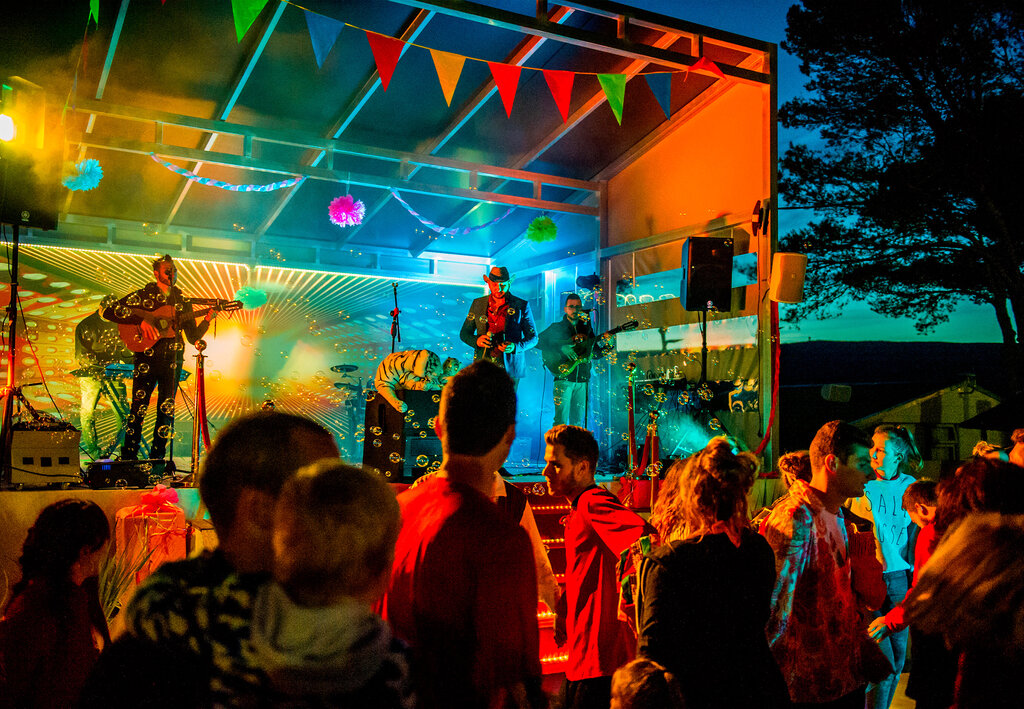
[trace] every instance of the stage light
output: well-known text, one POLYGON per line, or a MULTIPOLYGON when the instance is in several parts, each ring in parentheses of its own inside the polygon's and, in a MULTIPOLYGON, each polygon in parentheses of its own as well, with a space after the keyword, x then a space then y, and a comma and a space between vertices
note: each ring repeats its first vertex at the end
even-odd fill
POLYGON ((7 142, 12 141, 16 135, 16 131, 14 121, 12 117, 5 114, 0 114, 0 141, 7 142))

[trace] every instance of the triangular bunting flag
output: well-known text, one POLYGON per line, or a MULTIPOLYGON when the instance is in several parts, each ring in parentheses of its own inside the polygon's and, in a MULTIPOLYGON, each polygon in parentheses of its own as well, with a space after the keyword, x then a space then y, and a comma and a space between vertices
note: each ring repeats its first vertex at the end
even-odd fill
POLYGON ((375 60, 382 84, 382 88, 386 91, 398 61, 404 48, 404 42, 395 38, 369 31, 365 31, 375 60))
POLYGON ((671 111, 671 87, 672 73, 654 73, 644 75, 648 85, 657 101, 665 114, 666 118, 670 117, 671 111))
POLYGON ((241 41, 269 0, 231 0, 237 37, 237 42, 241 41))
POLYGON ((521 71, 520 66, 494 62, 487 62, 502 99, 508 117, 510 117, 521 71))
POLYGON ((454 92, 463 68, 466 57, 461 55, 430 49, 430 51, 446 102, 450 106, 454 92))
POLYGON ((87 23, 90 18, 98 25, 99 0, 90 0, 89 18, 87 18, 87 23))
POLYGON ((624 93, 627 76, 623 74, 598 74, 597 77, 601 85, 610 106, 620 126, 621 125, 624 101, 624 93))
POLYGON ((563 118, 563 122, 567 122, 570 105, 571 95, 575 73, 570 71, 550 70, 543 70, 543 74, 560 113, 563 118))
POLYGON ((322 68, 324 62, 344 26, 343 22, 306 10, 305 14, 308 27, 318 68, 322 68))
POLYGON ((705 57, 701 57, 690 67, 689 71, 700 70, 708 71, 716 75, 718 78, 725 79, 725 75, 717 65, 712 61, 705 57))

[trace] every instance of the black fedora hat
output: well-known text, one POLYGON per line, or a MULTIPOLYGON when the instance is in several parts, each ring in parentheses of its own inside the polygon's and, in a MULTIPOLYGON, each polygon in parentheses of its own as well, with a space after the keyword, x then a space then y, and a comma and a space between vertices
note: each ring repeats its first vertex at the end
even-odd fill
POLYGON ((484 278, 485 278, 493 282, 500 283, 506 282, 510 280, 510 275, 508 269, 503 266, 492 266, 489 272, 484 274, 484 278))

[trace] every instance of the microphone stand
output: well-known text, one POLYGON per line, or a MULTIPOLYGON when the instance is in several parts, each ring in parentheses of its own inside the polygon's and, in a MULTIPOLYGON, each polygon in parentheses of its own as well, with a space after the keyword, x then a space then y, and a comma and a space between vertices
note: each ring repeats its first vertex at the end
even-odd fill
POLYGON ((394 353, 396 349, 396 339, 400 343, 401 339, 399 319, 400 311, 398 305, 397 293, 398 283, 392 281, 395 307, 391 312, 392 320, 391 328, 390 332, 392 341, 391 346, 391 352, 394 353))
MULTIPOLYGON (((16 385, 16 339, 18 308, 18 265, 20 228, 18 223, 12 223, 13 234, 10 261, 10 289, 7 313, 9 327, 7 343, 7 353, 8 361, 6 386, 3 390, 4 404, 0 434, 0 488, 10 486, 12 479, 12 461, 13 429, 12 431, 14 397, 20 397, 20 390, 16 385)), ((6 166, 3 171, 6 175, 6 166)))

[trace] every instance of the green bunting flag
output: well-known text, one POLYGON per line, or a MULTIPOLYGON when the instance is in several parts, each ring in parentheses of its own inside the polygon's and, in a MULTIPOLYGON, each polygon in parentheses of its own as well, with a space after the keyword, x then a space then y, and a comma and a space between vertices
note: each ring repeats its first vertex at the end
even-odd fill
POLYGON ((237 37, 237 42, 241 41, 269 0, 231 0, 237 37))
POLYGON ((621 126, 624 101, 624 94, 627 76, 623 74, 598 74, 597 77, 601 85, 610 106, 620 126, 621 126))

